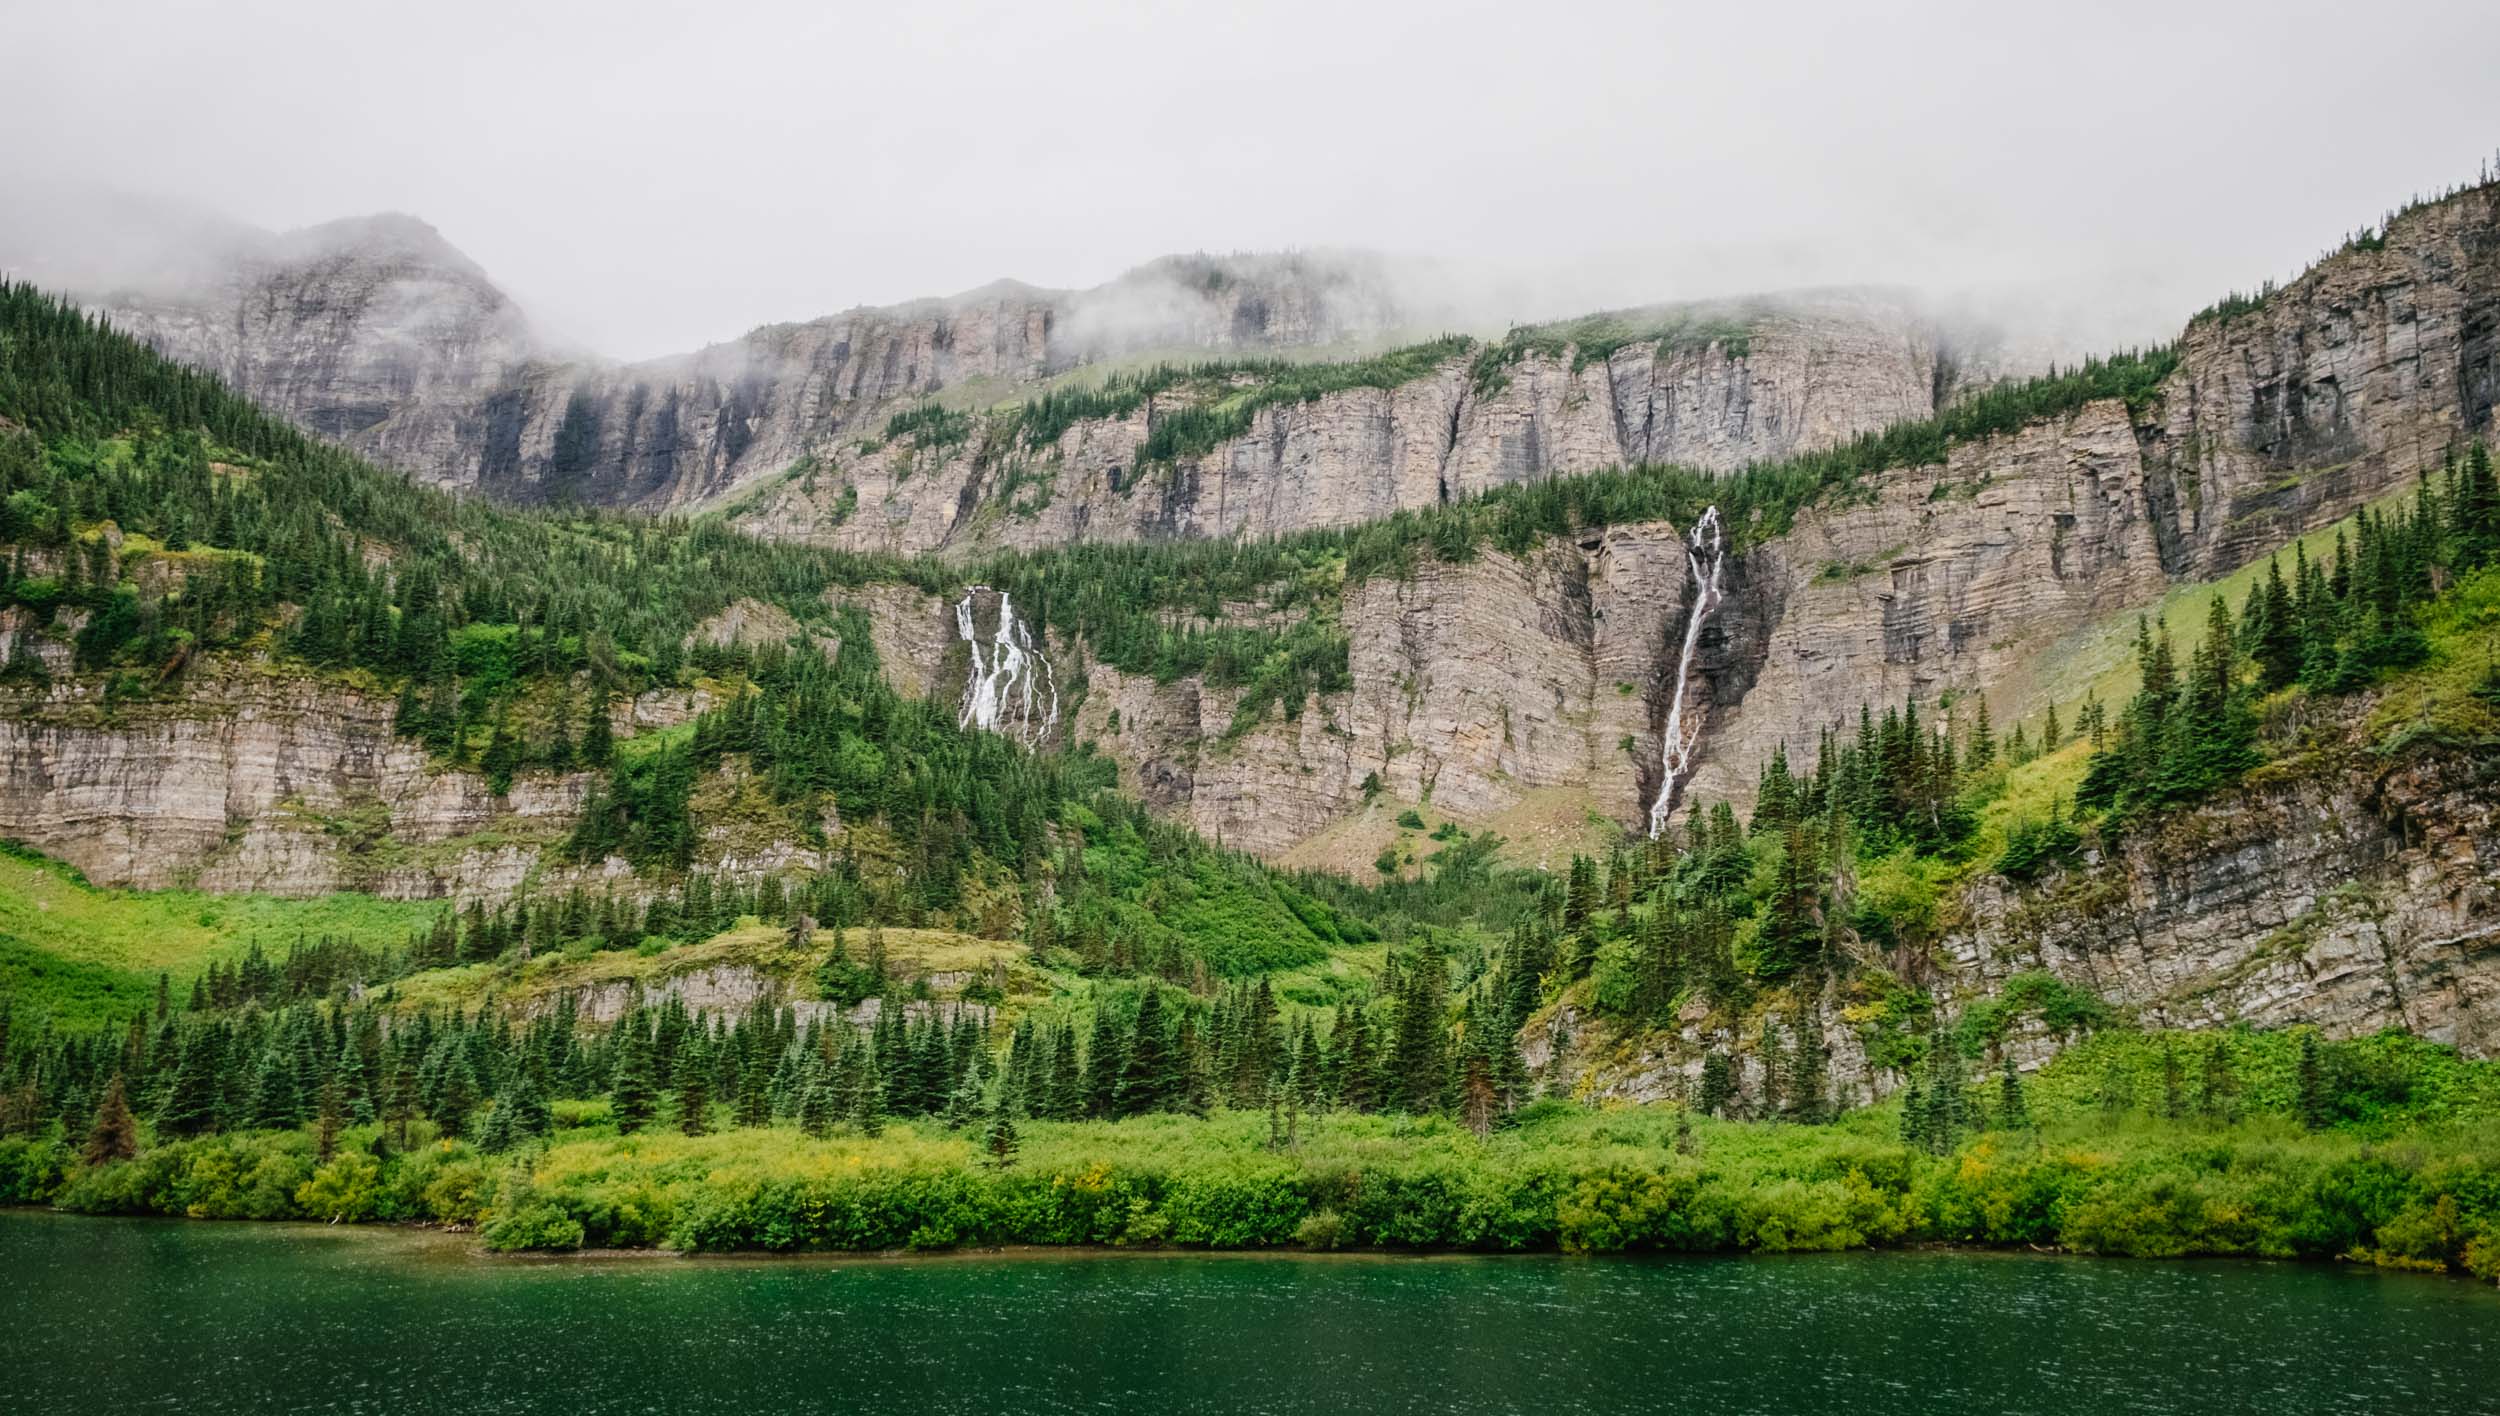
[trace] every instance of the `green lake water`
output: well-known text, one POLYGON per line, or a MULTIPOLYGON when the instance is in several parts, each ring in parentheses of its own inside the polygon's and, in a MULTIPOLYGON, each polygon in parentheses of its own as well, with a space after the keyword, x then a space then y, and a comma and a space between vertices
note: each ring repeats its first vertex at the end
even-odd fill
POLYGON ((457 1239, 405 1232, 82 1218, 0 1211, 0 1411, 361 1412, 1620 1412, 2385 1412, 2429 1416, 2500 1412, 2500 1291, 2466 1282, 2337 1267, 2231 1262, 2155 1263, 1941 1252, 1766 1258, 1624 1260, 1052 1254, 897 1260, 489 1259, 457 1239))

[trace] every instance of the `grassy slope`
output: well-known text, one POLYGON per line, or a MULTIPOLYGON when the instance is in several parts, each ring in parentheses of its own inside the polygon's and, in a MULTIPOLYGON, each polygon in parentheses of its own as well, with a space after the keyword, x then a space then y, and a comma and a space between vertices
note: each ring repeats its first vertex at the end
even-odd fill
MULTIPOLYGON (((2260 557, 2219 579, 2174 585, 2159 601, 2116 614, 2066 636, 2043 651, 2025 671, 2014 674, 1991 698, 2023 708, 2035 733, 2047 708, 2054 704, 2068 725, 2087 698, 2096 697, 2115 711, 2137 692, 2140 682, 2133 648, 2139 614, 2167 625, 2180 662, 2187 663, 2203 640, 2210 603, 2219 593, 2236 619, 2252 590, 2266 579, 2268 558, 2260 557)), ((2359 511, 2279 547, 2275 552, 2289 581, 2296 542, 2316 563, 2330 564, 2337 535, 2355 536, 2359 511)), ((2372 512, 2389 512, 2410 505, 2414 494, 2409 486, 2371 503, 2372 512)), ((2009 733, 2015 722, 2010 717, 1999 727, 2009 733)))
MULTIPOLYGON (((565 991, 629 982, 652 987, 674 977, 719 968, 748 969, 786 985, 790 998, 816 998, 815 971, 833 952, 832 931, 819 930, 809 948, 791 949, 781 928, 748 920, 707 940, 649 952, 577 950, 543 955, 525 962, 476 964, 415 974, 394 984, 396 996, 406 1003, 472 1008, 491 999, 520 1007, 565 991)), ((994 963, 1007 965, 1010 997, 1028 1001, 1049 993, 1052 980, 1031 968, 1020 946, 944 930, 889 928, 883 933, 890 964, 901 977, 986 969, 994 963)), ((851 959, 866 960, 867 933, 853 928, 845 938, 851 959)))
POLYGON ((439 903, 386 901, 356 894, 290 900, 262 895, 216 895, 181 890, 138 892, 98 889, 68 867, 13 847, 0 854, 0 992, 48 1011, 65 1024, 117 1019, 151 995, 158 972, 168 972, 179 989, 214 962, 235 962, 256 943, 277 958, 298 938, 344 937, 369 947, 397 946, 430 923, 439 903))

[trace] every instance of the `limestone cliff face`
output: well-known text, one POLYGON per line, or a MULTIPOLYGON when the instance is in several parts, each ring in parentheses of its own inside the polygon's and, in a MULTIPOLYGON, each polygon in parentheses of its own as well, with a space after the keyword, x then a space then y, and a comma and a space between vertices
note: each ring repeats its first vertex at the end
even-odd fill
POLYGON ((1597 351, 1532 352, 1479 379, 1472 350, 1393 388, 1362 387, 1258 409, 1247 431, 1201 455, 1142 466, 1138 457, 1158 418, 1209 398, 1202 389, 1158 396, 1127 417, 1080 421, 1042 449, 985 428, 949 447, 865 439, 815 448, 805 473, 768 482, 741 500, 738 523, 764 536, 895 553, 1041 548, 1078 542, 1269 536, 1352 525, 1505 485, 1640 463, 1673 463, 1719 472, 1824 447, 1895 422, 1930 416, 1954 377, 1938 336, 1909 302, 1866 295, 1826 294, 1747 306, 1745 335, 1686 342, 1664 337, 1597 351))
POLYGON ((2500 1051, 2500 767, 2467 753, 2416 755, 2390 763, 2368 752, 2357 732, 2334 746, 2261 773, 2249 790, 2125 839, 2115 854, 2028 889, 1990 880, 1969 892, 1966 922, 1946 940, 1944 959, 1961 988, 1991 988, 2013 972, 2046 969, 2154 1022, 2183 1027, 2314 1024, 2339 1037, 2398 1027, 2484 1057, 2500 1051))
POLYGON ((1732 603, 1705 637, 1699 702, 1706 727, 1691 794, 1707 800, 1749 800, 1761 764, 1781 745, 1800 764, 1812 762, 1821 732, 1853 725, 1859 706, 1934 705, 1947 694, 1987 693, 2011 718, 2028 703, 2021 672, 2065 635, 2158 599, 2168 586, 2135 430, 2123 405, 2109 400, 2005 437, 1954 448, 1945 465, 1890 473, 1861 504, 1818 508, 1801 517, 1792 532, 1743 557, 1732 603))
POLYGON ((2249 310, 2192 322, 2182 338, 2182 367, 2166 389, 2161 416, 2144 432, 2154 495, 2166 521, 2165 558, 2175 571, 2199 577, 2225 570, 2440 461, 2454 440, 2489 428, 2500 387, 2500 188, 2485 186, 2403 215, 2378 241, 2349 247, 2249 310))
POLYGON ((172 356, 205 368, 314 432, 429 481, 519 501, 561 500, 656 509, 690 506, 880 425, 893 406, 972 382, 1006 392, 1081 363, 1156 349, 1177 358, 1374 338, 1417 317, 1381 259, 1354 253, 1166 258, 1089 291, 1045 291, 1006 281, 955 297, 765 327, 693 354, 627 365, 585 358, 538 339, 517 307, 470 261, 415 218, 383 215, 277 236, 243 232, 181 281, 128 289, 90 272, 76 293, 115 323, 172 356))
MULTIPOLYGON (((2432 750, 2389 761, 2366 749, 2371 702, 2333 705, 2304 748, 2255 775, 2246 788, 2168 819, 2031 885, 1984 877, 1961 892, 1940 947, 1909 964, 1952 1016, 1971 1003, 2002 995, 2014 974, 2046 972, 2147 1025, 2189 1028, 2310 1025, 2337 1039, 2398 1027, 2480 1058, 2500 1055, 2500 767, 2468 751, 2432 750)), ((1595 1045, 1576 1015, 1524 1038, 1528 1060, 1557 1079, 1629 1100, 1695 1096, 1705 1053, 1718 1050, 1734 1062, 1741 1111, 1763 1096, 1759 1019, 1717 1017, 1697 1003, 1681 1021, 1625 1052, 1595 1045)), ((1880 1099, 1908 1079, 1874 1062, 1836 987, 1816 1005, 1834 1100, 1848 1105, 1880 1099)), ((2075 1039, 2020 1015, 1997 1045, 2020 1070, 2034 1069, 2075 1039)))
POLYGON ((238 247, 203 284, 180 292, 107 293, 90 300, 119 327, 176 357, 210 371, 271 409, 381 462, 445 481, 479 433, 478 411, 495 391, 524 376, 535 346, 522 313, 469 261, 413 217, 385 216, 337 223, 238 247))
MULTIPOLYGON (((1057 638, 1050 647, 1060 682, 1086 684, 1059 737, 1094 742, 1122 765, 1123 786, 1214 840, 1263 854, 1281 855, 1362 804, 1366 778, 1402 801, 1430 801, 1465 820, 1495 821, 1543 790, 1570 789, 1618 820, 1639 820, 1654 789, 1660 653, 1684 592, 1685 558, 1676 528, 1653 522, 1548 544, 1520 558, 1489 551, 1462 565, 1423 562, 1412 580, 1374 579, 1349 588, 1340 611, 1349 640, 1350 690, 1239 718, 1240 693, 1190 677, 1164 685, 1092 659, 1082 643, 1057 638)), ((882 662, 900 687, 952 701, 962 692, 967 657, 953 648, 952 605, 939 598, 886 585, 845 598, 867 610, 882 662)))
MULTIPOLYGON (((421 746, 392 734, 393 699, 238 659, 222 658, 193 667, 175 699, 113 702, 95 680, 69 677, 43 687, 0 688, 0 833, 70 862, 100 885, 310 895, 355 889, 393 898, 503 898, 528 890, 636 888, 624 861, 572 864, 553 850, 570 833, 593 780, 590 773, 524 775, 499 797, 480 774, 430 765, 421 746)), ((745 831, 713 830, 699 849, 704 868, 742 877, 816 867, 814 855, 785 841, 758 841, 745 831)), ((701 693, 652 693, 616 709, 621 735, 685 721, 705 704, 701 693)))
POLYGON ((1651 340, 1608 350, 1529 356, 1479 387, 1462 356, 1424 380, 1267 410, 1247 434, 1205 456, 1138 476, 1135 453, 1156 413, 1079 425, 1048 449, 876 447, 891 412, 946 389, 969 408, 1018 397, 1082 363, 1147 354, 1175 360, 1372 341, 1450 314, 1383 260, 1357 253, 1166 258, 1090 291, 1046 291, 1004 282, 958 296, 766 327, 692 354, 626 365, 588 359, 546 344, 483 272, 419 220, 385 215, 277 237, 239 232, 181 281, 125 289, 88 275, 87 303, 169 354, 204 367, 316 433, 427 480, 515 501, 569 501, 660 510, 737 503, 743 524, 764 534, 907 552, 1125 539, 1271 534, 1360 521, 1492 486, 1631 462, 1671 461, 1723 472, 1931 412, 1974 356, 1947 352, 1930 318, 1905 297, 1835 291, 1744 305, 1742 340, 1651 340))

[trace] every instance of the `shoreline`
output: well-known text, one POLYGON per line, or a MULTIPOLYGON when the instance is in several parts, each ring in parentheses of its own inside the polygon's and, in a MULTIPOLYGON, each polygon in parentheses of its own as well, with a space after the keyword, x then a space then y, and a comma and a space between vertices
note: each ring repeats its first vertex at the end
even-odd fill
POLYGON ((1176 1245, 1031 1244, 866 1250, 680 1250, 653 1246, 501 1251, 483 1245, 476 1229, 405 1221, 320 1222, 297 1219, 224 1219, 158 1214, 95 1214, 44 1205, 0 1204, 0 1223, 12 1217, 196 1227, 261 1234, 273 1239, 357 1236, 357 1242, 401 1243, 410 1254, 432 1261, 454 1260, 481 1267, 642 1266, 665 1262, 712 1267, 866 1266, 885 1267, 949 1266, 970 1263, 1041 1263, 1103 1260, 1162 1261, 1222 1259, 1304 1264, 1377 1263, 1412 1265, 1483 1261, 1598 1263, 1716 1262, 1729 1263, 1890 1255, 2142 1265, 2241 1263, 2371 1275, 2443 1279, 2474 1290, 2489 1286, 2458 1271, 2376 1264, 2360 1258, 2207 1253, 2154 1257, 2053 1247, 1929 1241, 1839 1249, 1771 1251, 1741 1248, 1688 1251, 1653 1249, 1573 1254, 1557 1248, 1510 1250, 1360 1248, 1318 1249, 1295 1245, 1226 1248, 1176 1245))

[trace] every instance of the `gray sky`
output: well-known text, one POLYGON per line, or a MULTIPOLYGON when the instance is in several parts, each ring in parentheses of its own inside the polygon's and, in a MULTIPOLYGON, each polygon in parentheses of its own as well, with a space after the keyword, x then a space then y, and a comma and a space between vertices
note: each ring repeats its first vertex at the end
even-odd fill
POLYGON ((2050 287, 2098 326, 2158 335, 2226 288, 2286 274, 2406 195, 2470 178, 2500 140, 2500 5, 2481 3, 1834 4, 1292 3, 783 3, 239 0, 210 4, 5 0, 0 171, 96 181, 199 203, 274 229, 389 208, 428 219, 556 331, 618 357, 694 348, 762 322, 969 288, 1002 276, 1081 287, 1164 252, 1360 245, 1458 263, 1535 292, 1524 314, 1800 284, 1881 281, 1936 287, 2050 287))

